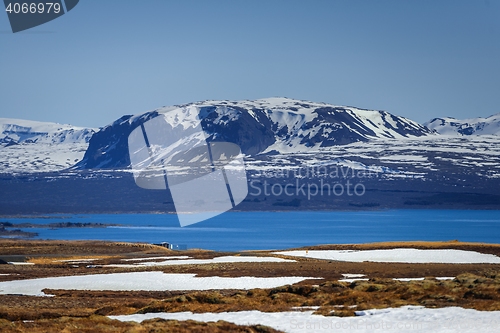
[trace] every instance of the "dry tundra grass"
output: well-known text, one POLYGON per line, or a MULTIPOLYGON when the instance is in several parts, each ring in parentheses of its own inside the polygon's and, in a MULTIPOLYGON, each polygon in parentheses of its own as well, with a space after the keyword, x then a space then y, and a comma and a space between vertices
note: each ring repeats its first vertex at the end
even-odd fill
MULTIPOLYGON (((121 258, 179 255, 179 253, 159 247, 141 244, 101 242, 17 241, 0 241, 0 256, 24 256, 36 264, 31 266, 0 265, 0 274, 0 281, 38 277, 104 273, 137 270, 159 270, 170 273, 190 272, 203 276, 306 276, 322 278, 318 280, 307 280, 295 285, 270 289, 157 292, 143 291, 88 291, 44 290, 56 297, 41 297, 10 295, 0 295, 0 332, 234 332, 278 332, 262 326, 243 327, 224 322, 210 323, 199 323, 192 321, 175 321, 153 320, 140 323, 123 323, 111 320, 105 316, 137 313, 191 311, 196 313, 253 310, 273 312, 290 310, 294 307, 318 306, 316 313, 328 316, 352 316, 356 310, 417 305, 432 307, 458 306, 480 310, 500 310, 500 264, 445 264, 357 263, 339 262, 297 257, 296 262, 278 263, 229 263, 197 265, 168 266, 149 268, 120 269, 103 267, 89 269, 82 265, 78 266, 53 260, 93 258, 100 264, 119 262, 121 258), (339 282, 342 273, 364 273, 370 281, 339 282), (419 277, 428 276, 423 281, 393 281, 393 277, 419 277), (436 280, 437 276, 454 276, 454 280, 436 280)), ((405 247, 426 248, 453 248, 500 255, 500 245, 451 242, 432 243, 416 242, 351 245, 325 245, 314 248, 319 249, 367 249, 405 247)), ((208 258, 229 254, 195 250, 181 253, 196 258, 208 258)), ((264 251, 252 251, 231 255, 270 255, 264 251)))

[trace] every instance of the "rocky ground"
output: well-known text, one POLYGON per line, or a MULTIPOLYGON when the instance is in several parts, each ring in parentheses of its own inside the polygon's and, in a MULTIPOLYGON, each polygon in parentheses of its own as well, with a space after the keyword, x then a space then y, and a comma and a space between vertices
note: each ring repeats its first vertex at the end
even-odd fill
MULTIPOLYGON (((188 291, 115 291, 43 290, 54 297, 15 295, 0 295, 0 332, 45 332, 49 331, 88 332, 276 332, 270 328, 262 326, 238 326, 227 322, 205 323, 157 319, 136 323, 111 320, 106 316, 137 313, 190 311, 195 313, 252 310, 269 312, 289 311, 297 307, 314 307, 316 313, 328 316, 353 316, 355 310, 418 305, 429 307, 443 307, 456 306, 481 310, 500 310, 500 264, 414 264, 404 263, 346 262, 295 257, 295 262, 231 262, 166 266, 128 267, 110 267, 106 265, 123 263, 125 259, 161 256, 187 256, 198 259, 207 259, 222 256, 272 256, 269 251, 254 251, 234 253, 223 253, 203 250, 173 251, 147 244, 77 241, 35 241, 1 240, 0 245, 0 258, 4 261, 28 262, 32 265, 0 264, 0 282, 35 278, 140 271, 162 271, 166 273, 194 273, 200 276, 214 276, 231 277, 250 276, 261 277, 304 276, 318 278, 305 280, 297 284, 268 289, 188 291), (341 282, 344 273, 365 275, 366 281, 341 282), (397 281, 392 278, 411 278, 426 277, 417 281, 397 281), (87 262, 60 261, 72 260, 93 259, 87 262), (453 277, 448 280, 439 280, 435 277, 453 277)), ((414 242, 410 243, 383 243, 356 245, 326 245, 308 248, 355 250, 382 249, 409 247, 423 249, 456 249, 473 251, 500 256, 500 245, 451 242, 414 242)))

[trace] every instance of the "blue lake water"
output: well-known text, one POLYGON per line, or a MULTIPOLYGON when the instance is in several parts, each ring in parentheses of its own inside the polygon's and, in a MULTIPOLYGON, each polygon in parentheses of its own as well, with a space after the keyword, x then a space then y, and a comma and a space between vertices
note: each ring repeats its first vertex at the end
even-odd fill
POLYGON ((176 244, 184 244, 191 248, 199 248, 223 251, 232 251, 254 249, 278 249, 323 244, 360 243, 388 241, 427 240, 425 241, 454 240, 477 242, 500 243, 500 211, 458 210, 389 210, 385 211, 345 212, 228 212, 206 221, 182 228, 179 225, 176 215, 170 214, 63 215, 55 215, 27 218, 0 218, 1 222, 47 224, 57 222, 120 224, 124 226, 101 228, 62 228, 56 229, 36 228, 24 230, 40 233, 38 239, 76 240, 105 240, 156 243, 166 241, 176 244))

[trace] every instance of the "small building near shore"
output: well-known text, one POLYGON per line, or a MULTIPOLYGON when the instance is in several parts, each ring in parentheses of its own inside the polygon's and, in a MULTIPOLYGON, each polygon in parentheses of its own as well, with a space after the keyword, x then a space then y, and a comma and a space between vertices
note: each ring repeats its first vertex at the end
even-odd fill
POLYGON ((163 242, 159 243, 154 243, 153 245, 161 246, 172 250, 187 250, 187 245, 179 244, 173 244, 169 242, 163 242))

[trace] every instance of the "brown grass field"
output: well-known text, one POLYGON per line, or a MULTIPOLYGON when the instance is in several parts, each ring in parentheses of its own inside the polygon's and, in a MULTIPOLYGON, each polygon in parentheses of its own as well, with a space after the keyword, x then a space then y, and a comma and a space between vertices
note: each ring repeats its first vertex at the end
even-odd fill
MULTIPOLYGON (((247 276, 269 277, 278 276, 307 276, 320 278, 271 289, 191 291, 108 291, 44 290, 55 297, 43 297, 12 295, 0 295, 0 332, 278 332, 265 326, 238 326, 227 322, 207 323, 184 321, 149 320, 141 323, 125 323, 109 319, 107 315, 131 314, 135 313, 188 311, 197 312, 213 312, 255 310, 271 312, 278 311, 288 311, 297 306, 319 306, 317 314, 340 316, 353 316, 355 310, 416 305, 431 307, 457 306, 482 310, 500 310, 500 264, 423 264, 363 262, 359 263, 322 260, 310 258, 294 258, 297 262, 262 263, 231 263, 123 268, 99 267, 110 263, 123 263, 120 259, 145 257, 187 255, 193 258, 205 259, 225 255, 269 256, 269 251, 248 251, 236 253, 227 253, 199 250, 191 250, 179 252, 147 244, 141 244, 88 241, 36 241, 0 240, 0 258, 6 261, 27 261, 35 265, 0 265, 0 277, 0 281, 47 277, 153 270, 169 273, 194 273, 200 276, 224 276, 228 277, 247 276), (342 273, 365 274, 369 281, 341 282, 342 273), (94 259, 91 269, 86 265, 57 261, 71 259, 94 259), (426 277, 424 281, 403 282, 392 279, 426 277), (438 280, 434 277, 456 277, 452 280, 438 280)), ((500 255, 500 245, 494 244, 452 242, 398 242, 349 245, 319 245, 308 249, 382 249, 408 247, 424 249, 458 249, 500 255)))

